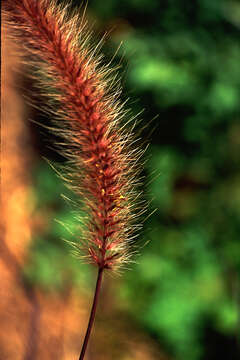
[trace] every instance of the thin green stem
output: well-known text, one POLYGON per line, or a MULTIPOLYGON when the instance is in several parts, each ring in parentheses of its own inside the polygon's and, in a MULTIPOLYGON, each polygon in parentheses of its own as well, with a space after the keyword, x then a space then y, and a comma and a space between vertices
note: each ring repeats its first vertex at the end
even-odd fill
POLYGON ((90 315, 87 329, 82 347, 80 355, 79 360, 83 360, 87 347, 91 332, 94 321, 96 310, 97 305, 100 291, 102 279, 103 272, 103 268, 99 268, 98 273, 97 282, 96 280, 96 285, 93 302, 91 311, 90 315))

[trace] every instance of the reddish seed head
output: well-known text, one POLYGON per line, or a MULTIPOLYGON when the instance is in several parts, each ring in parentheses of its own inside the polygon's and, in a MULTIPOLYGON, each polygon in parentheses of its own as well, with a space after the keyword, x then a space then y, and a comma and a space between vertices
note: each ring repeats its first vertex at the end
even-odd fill
POLYGON ((128 242, 133 232, 132 221, 135 215, 131 209, 137 194, 133 174, 137 180, 139 171, 136 167, 136 152, 131 152, 131 135, 122 130, 119 122, 123 115, 117 94, 111 88, 108 68, 103 65, 99 66, 100 61, 98 57, 92 53, 88 44, 89 35, 85 29, 85 22, 82 18, 67 21, 66 10, 57 6, 56 0, 6 0, 5 4, 12 29, 17 23, 18 34, 20 41, 24 40, 32 59, 42 62, 45 72, 45 76, 41 81, 46 89, 46 75, 49 86, 49 94, 57 100, 59 108, 55 121, 62 129, 63 136, 69 144, 67 155, 70 161, 70 166, 74 164, 71 173, 68 169, 69 180, 78 194, 81 194, 88 218, 82 236, 80 244, 75 244, 80 254, 84 250, 89 260, 101 268, 117 268, 127 261, 129 257, 129 249, 128 242))

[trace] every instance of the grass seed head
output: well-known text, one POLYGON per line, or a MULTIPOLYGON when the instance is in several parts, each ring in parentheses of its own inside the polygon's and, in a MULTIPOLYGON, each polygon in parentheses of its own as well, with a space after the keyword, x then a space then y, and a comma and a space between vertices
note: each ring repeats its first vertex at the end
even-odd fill
POLYGON ((135 140, 132 131, 123 126, 123 118, 127 118, 127 113, 120 101, 121 90, 114 70, 103 64, 102 56, 99 52, 102 43, 95 45, 87 24, 85 17, 77 14, 71 15, 66 5, 57 5, 57 0, 6 0, 4 4, 5 12, 11 33, 19 45, 19 52, 23 54, 27 67, 32 69, 31 76, 37 78, 39 89, 51 100, 47 102, 47 110, 53 119, 54 130, 64 138, 64 146, 60 146, 60 150, 67 159, 64 178, 81 199, 83 205, 86 212, 85 225, 80 238, 74 245, 78 255, 97 265, 99 268, 116 269, 129 262, 132 254, 130 246, 136 230, 136 219, 143 206, 139 200, 138 181, 141 166, 139 162, 142 152, 134 147, 135 140), (20 49, 23 43, 25 48, 20 49))

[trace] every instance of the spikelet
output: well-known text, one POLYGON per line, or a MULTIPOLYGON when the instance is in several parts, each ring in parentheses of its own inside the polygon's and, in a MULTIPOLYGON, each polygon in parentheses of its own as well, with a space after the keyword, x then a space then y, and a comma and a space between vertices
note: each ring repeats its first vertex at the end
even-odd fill
POLYGON ((34 68, 39 84, 39 89, 49 97, 48 110, 51 113, 56 129, 64 139, 64 146, 60 149, 68 160, 64 177, 81 200, 87 215, 84 228, 79 239, 75 243, 79 256, 84 257, 102 269, 119 269, 123 264, 128 263, 131 257, 131 243, 139 226, 135 224, 136 218, 142 210, 139 200, 138 182, 141 169, 139 161, 143 151, 131 146, 135 141, 132 131, 127 131, 123 123, 126 116, 126 111, 119 99, 121 90, 116 72, 107 65, 103 65, 102 56, 99 51, 101 43, 96 46, 91 45, 91 34, 87 28, 87 23, 84 17, 77 14, 70 14, 66 6, 58 6, 56 0, 5 0, 4 7, 13 36, 20 44, 24 44, 25 60, 26 64, 34 68))

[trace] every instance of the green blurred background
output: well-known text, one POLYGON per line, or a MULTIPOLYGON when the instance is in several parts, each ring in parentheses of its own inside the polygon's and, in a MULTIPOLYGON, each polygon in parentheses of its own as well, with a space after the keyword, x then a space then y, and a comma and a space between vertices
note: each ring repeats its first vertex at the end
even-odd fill
MULTIPOLYGON (((143 126, 147 126, 142 137, 148 136, 150 145, 146 153, 145 178, 144 186, 146 199, 150 201, 149 213, 156 209, 155 213, 145 221, 139 244, 149 243, 140 250, 140 256, 130 270, 124 273, 117 291, 127 317, 158 344, 173 360, 196 360, 239 359, 240 313, 240 240, 240 160, 240 1, 216 0, 198 0, 194 1, 172 0, 88 0, 88 17, 98 38, 106 31, 111 31, 103 50, 107 60, 112 57, 121 41, 122 45, 115 59, 116 64, 121 61, 120 73, 123 77, 123 99, 130 98, 128 103, 134 115, 144 109, 140 117, 143 126)), ((31 251, 31 259, 24 270, 28 280, 47 290, 60 291, 68 279, 77 287, 94 287, 95 272, 90 266, 81 264, 70 255, 70 248, 62 239, 74 240, 67 229, 53 219, 45 230, 35 235, 31 251)), ((34 179, 36 210, 65 224, 71 230, 76 229, 76 223, 67 203, 61 198, 60 193, 70 195, 49 165, 40 159, 44 156, 57 163, 62 163, 63 159, 50 149, 53 137, 45 130, 31 126, 39 159, 34 169, 34 179)), ((81 1, 74 1, 73 5, 79 5, 81 1)))

